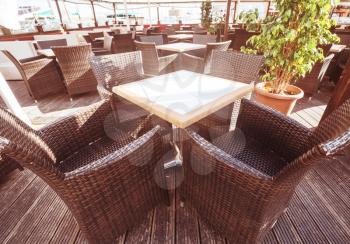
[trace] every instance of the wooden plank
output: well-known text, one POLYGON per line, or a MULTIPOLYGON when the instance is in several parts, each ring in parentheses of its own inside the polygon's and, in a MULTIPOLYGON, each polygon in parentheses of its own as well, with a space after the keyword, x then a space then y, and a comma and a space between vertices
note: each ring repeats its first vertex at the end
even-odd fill
POLYGON ((144 243, 150 243, 151 236, 152 230, 152 224, 154 212, 153 210, 148 213, 147 218, 142 221, 143 222, 139 224, 129 231, 128 232, 125 239, 125 244, 144 243))
POLYGON ((80 230, 77 236, 77 239, 75 240, 75 244, 88 244, 88 243, 81 231, 80 230))
POLYGON ((301 117, 308 123, 313 127, 317 127, 317 126, 319 122, 320 121, 318 121, 314 118, 310 116, 307 112, 304 111, 306 110, 300 110, 297 112, 295 113, 297 114, 301 117))
POLYGON ((173 167, 167 171, 170 172, 166 174, 167 184, 169 187, 170 206, 158 206, 155 210, 153 221, 152 233, 151 238, 151 243, 155 244, 157 243, 161 244, 166 243, 170 244, 175 243, 175 212, 176 208, 175 203, 175 192, 174 188, 175 184, 175 173, 173 167))
POLYGON ((38 201, 38 197, 47 185, 39 178, 35 178, 35 179, 17 199, 4 213, 0 218, 1 227, 0 230, 0 243, 4 242, 3 241, 17 224, 28 210, 34 204, 38 201))
POLYGON ((323 181, 317 174, 311 172, 308 176, 309 180, 307 182, 308 184, 314 192, 324 204, 329 211, 337 221, 338 224, 342 227, 346 234, 350 237, 350 208, 339 198, 323 181))
POLYGON ((25 243, 32 233, 36 225, 40 223, 42 218, 45 214, 49 207, 52 203, 57 197, 57 195, 53 193, 52 189, 47 186, 40 195, 37 200, 28 210, 17 224, 11 231, 11 232, 8 236, 4 241, 4 243, 25 243))
POLYGON ((264 239, 262 243, 265 244, 278 244, 278 241, 274 234, 274 233, 272 230, 269 232, 268 233, 264 239))
MULTIPOLYGON (((193 211, 187 207, 186 203, 182 204, 181 205, 180 199, 180 195, 176 193, 176 242, 179 243, 200 243, 199 228, 197 218, 193 217, 194 215, 193 211)), ((175 180, 177 181, 182 178, 180 175, 182 172, 180 168, 178 168, 176 172, 175 180)), ((178 185, 178 183, 175 184, 178 185)))
POLYGON ((315 240, 320 243, 327 243, 328 241, 312 218, 303 204, 298 197, 294 196, 291 200, 289 207, 286 213, 290 220, 292 224, 295 228, 303 243, 315 243, 315 240))
POLYGON ((290 220, 286 214, 282 214, 279 218, 273 229, 272 229, 279 243, 303 243, 298 233, 292 224, 290 220))
POLYGON ((346 243, 349 238, 342 230, 342 228, 334 217, 328 210, 324 204, 319 198, 307 184, 303 184, 302 187, 298 187, 296 193, 299 199, 301 199, 303 204, 307 208, 309 213, 312 217, 314 221, 318 226, 329 242, 336 243, 346 243))
POLYGON ((14 202, 25 190, 31 183, 35 178, 35 175, 30 172, 31 171, 26 170, 14 175, 12 179, 0 185, 0 196, 1 194, 0 203, 0 217, 8 208, 12 207, 11 206, 14 202))
POLYGON ((225 244, 226 242, 225 238, 215 231, 206 223, 199 218, 198 220, 199 222, 200 237, 201 243, 216 244, 225 244))
POLYGON ((78 235, 80 230, 78 225, 71 212, 67 211, 64 216, 61 223, 57 229, 54 235, 50 241, 50 243, 54 244, 69 243, 74 243, 78 235))
POLYGON ((43 217, 38 225, 36 225, 34 230, 33 231, 31 236, 27 239, 26 243, 49 243, 52 238, 54 235, 64 216, 68 210, 67 206, 64 203, 58 196, 51 205, 50 205, 48 210, 43 217))

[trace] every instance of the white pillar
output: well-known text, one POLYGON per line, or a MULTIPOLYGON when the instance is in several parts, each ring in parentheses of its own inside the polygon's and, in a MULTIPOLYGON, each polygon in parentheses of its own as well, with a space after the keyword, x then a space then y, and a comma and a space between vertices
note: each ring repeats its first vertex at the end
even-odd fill
POLYGON ((149 22, 150 26, 152 26, 151 19, 151 9, 150 0, 148 0, 148 14, 149 22))
POLYGON ((130 30, 130 23, 128 14, 127 1, 126 0, 122 1, 124 2, 124 6, 125 14, 126 21, 127 29, 130 30))

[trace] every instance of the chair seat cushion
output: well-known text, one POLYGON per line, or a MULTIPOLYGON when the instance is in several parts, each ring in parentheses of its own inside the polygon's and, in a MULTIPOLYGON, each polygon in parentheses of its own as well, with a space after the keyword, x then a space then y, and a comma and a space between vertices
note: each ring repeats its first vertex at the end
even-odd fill
POLYGON ((215 139, 213 142, 214 145, 246 164, 268 175, 272 176, 279 172, 288 162, 268 147, 268 142, 262 143, 252 138, 245 136, 242 131, 238 130, 229 132, 215 139))
MULTIPOLYGON (((106 137, 100 139, 82 148, 77 152, 71 155, 71 156, 59 163, 58 167, 65 173, 70 172, 81 167, 85 166, 102 159, 113 153, 119 149, 132 142, 134 139, 122 131, 114 132, 119 134, 120 132, 119 139, 113 139, 106 137)), ((117 138, 116 134, 110 136, 113 138, 117 138)))

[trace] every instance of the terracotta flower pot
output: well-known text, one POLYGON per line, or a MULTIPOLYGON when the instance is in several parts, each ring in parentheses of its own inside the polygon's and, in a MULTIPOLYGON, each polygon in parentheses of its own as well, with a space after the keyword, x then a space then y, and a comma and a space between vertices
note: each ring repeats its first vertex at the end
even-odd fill
POLYGON ((256 84, 255 89, 255 95, 256 101, 257 101, 263 104, 281 112, 287 115, 289 115, 292 111, 295 105, 297 100, 301 99, 304 95, 304 91, 299 88, 290 84, 286 90, 296 95, 281 94, 277 94, 271 93, 264 89, 266 82, 263 82, 261 83, 256 84))

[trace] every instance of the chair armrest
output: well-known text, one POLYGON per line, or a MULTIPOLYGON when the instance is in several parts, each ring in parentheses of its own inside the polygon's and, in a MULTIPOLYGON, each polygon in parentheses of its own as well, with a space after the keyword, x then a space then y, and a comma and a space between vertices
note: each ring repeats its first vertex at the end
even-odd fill
POLYGON ((37 56, 32 57, 19 60, 21 64, 25 63, 38 60, 45 58, 47 57, 43 55, 39 55, 37 56))
POLYGON ((112 110, 108 100, 104 100, 89 106, 85 111, 84 111, 59 120, 39 130, 38 132, 41 137, 48 145, 52 149, 56 156, 58 161, 62 160, 73 153, 77 152, 80 148, 104 136, 105 136, 105 125, 109 126, 109 123, 115 123, 112 115, 112 110))
POLYGON ((110 91, 103 86, 102 84, 98 84, 97 86, 97 90, 102 100, 103 99, 107 100, 111 99, 114 94, 112 91, 110 91))
POLYGON ((240 111, 237 122, 237 126, 245 135, 255 139, 262 143, 279 154, 289 161, 293 160, 311 148, 310 142, 311 131, 300 123, 268 107, 246 99, 242 99, 240 111))

